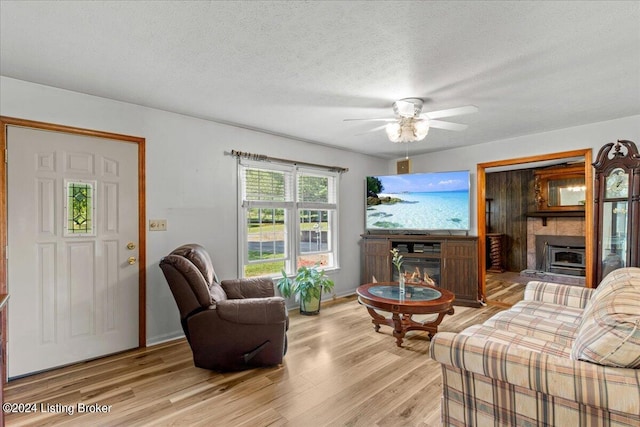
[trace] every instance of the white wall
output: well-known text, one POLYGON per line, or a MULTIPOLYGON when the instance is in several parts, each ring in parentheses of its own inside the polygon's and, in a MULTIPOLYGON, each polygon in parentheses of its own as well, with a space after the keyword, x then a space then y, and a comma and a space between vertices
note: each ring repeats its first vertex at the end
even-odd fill
MULTIPOLYGON (((218 275, 222 278, 237 277, 237 225, 236 170, 235 161, 222 153, 233 149, 304 161, 349 167, 349 171, 341 176, 340 270, 332 274, 337 295, 351 294, 359 283, 360 267, 359 235, 364 231, 364 203, 362 197, 365 175, 395 173, 396 161, 390 161, 224 125, 209 121, 7 78, 0 76, 0 115, 137 136, 146 138, 147 219, 168 219, 168 232, 151 232, 147 234, 147 342, 153 343, 182 334, 175 304, 158 265, 159 259, 180 244, 196 241, 206 246, 212 253, 218 275)), ((595 155, 604 143, 626 138, 640 144, 640 115, 614 120, 418 156, 412 159, 413 172, 456 170, 469 169, 472 173, 472 227, 476 233, 475 190, 475 172, 477 163, 592 147, 595 155)))
POLYGON ((158 264, 160 258, 183 243, 196 242, 203 244, 212 254, 217 274, 223 279, 237 277, 237 173, 235 160, 223 153, 232 149, 309 162, 348 167, 349 171, 342 175, 340 186, 340 233, 339 244, 341 269, 331 274, 336 283, 335 292, 338 296, 353 293, 360 281, 360 259, 359 236, 364 230, 364 179, 366 175, 386 173, 388 161, 368 156, 302 142, 158 110, 35 84, 0 76, 0 115, 11 117, 137 136, 146 138, 146 219, 167 219, 168 232, 147 232, 147 342, 151 344, 182 334, 174 301, 158 264))
MULTIPOLYGON (((416 156, 412 158, 412 172, 422 172, 464 170, 471 170, 471 234, 477 234, 476 172, 478 163, 518 158, 582 149, 592 149, 593 160, 601 147, 607 143, 622 139, 634 141, 640 147, 640 115, 627 117, 585 125, 491 142, 416 156)), ((388 164, 388 171, 395 173, 397 159, 388 164)))

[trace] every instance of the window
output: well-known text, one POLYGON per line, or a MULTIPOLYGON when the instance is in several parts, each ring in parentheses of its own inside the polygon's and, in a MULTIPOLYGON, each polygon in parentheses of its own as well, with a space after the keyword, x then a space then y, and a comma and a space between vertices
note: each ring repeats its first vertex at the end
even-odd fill
POLYGON ((304 168, 293 165, 278 165, 242 160, 240 164, 240 203, 241 269, 242 277, 277 276, 284 270, 289 274, 294 274, 299 266, 319 264, 324 268, 337 268, 337 250, 336 246, 337 224, 337 215, 338 173, 328 171, 304 168))
POLYGON ((66 194, 64 207, 66 221, 64 231, 64 235, 68 237, 73 236, 91 236, 95 235, 94 227, 95 219, 95 181, 65 181, 65 192, 66 194))

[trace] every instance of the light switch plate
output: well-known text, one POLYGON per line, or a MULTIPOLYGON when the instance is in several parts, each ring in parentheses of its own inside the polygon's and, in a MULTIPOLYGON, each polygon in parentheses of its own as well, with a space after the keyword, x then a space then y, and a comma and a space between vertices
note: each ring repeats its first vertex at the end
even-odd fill
POLYGON ((149 220, 149 230, 152 231, 166 231, 167 229, 167 223, 166 219, 153 219, 149 220))

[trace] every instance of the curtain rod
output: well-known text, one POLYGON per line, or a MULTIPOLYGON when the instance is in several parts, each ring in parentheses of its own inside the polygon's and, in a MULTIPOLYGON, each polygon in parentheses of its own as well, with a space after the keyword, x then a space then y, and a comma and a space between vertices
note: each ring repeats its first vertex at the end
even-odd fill
POLYGON ((314 167, 327 169, 328 171, 343 173, 348 171, 348 168, 345 168, 337 166, 330 166, 319 164, 298 161, 294 160, 271 157, 261 154, 257 154, 246 152, 238 151, 232 149, 230 153, 225 151, 225 154, 233 156, 237 158, 243 158, 252 160, 257 161, 271 161, 283 163, 314 167))

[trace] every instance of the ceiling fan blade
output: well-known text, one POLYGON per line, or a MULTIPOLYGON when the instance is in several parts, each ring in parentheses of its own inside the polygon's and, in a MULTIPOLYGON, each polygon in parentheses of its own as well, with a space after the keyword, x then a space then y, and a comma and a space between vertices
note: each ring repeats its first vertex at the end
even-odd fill
POLYGON ((427 116, 430 119, 435 119, 445 117, 449 117, 454 116, 474 113, 478 111, 478 107, 471 105, 466 106, 449 109, 429 112, 422 114, 427 116))
POLYGON ((429 120, 429 128, 436 128, 454 131, 462 131, 467 129, 468 125, 464 124, 460 124, 448 122, 437 120, 429 120))
POLYGON ((387 125, 382 125, 361 133, 356 134, 356 136, 365 135, 365 134, 381 130, 385 128, 386 126, 387 125))
POLYGON ((355 118, 353 119, 343 119, 343 121, 379 121, 390 122, 397 121, 397 119, 395 118, 372 118, 368 119, 360 118, 355 118))

